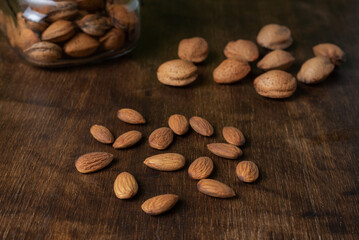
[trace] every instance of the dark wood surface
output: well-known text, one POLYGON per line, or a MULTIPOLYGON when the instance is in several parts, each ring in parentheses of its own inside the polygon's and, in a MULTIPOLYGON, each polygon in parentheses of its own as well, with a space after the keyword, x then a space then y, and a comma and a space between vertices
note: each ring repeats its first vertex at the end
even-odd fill
POLYGON ((146 1, 142 9, 142 35, 138 46, 133 53, 123 58, 96 65, 56 70, 37 69, 25 64, 15 55, 2 38, 0 48, 0 238, 5 239, 289 239, 359 239, 359 151, 358 146, 359 88, 359 31, 358 4, 357 0, 304 1, 268 0, 248 1, 227 0, 223 1, 154 1, 146 1), (288 50, 296 56, 296 63, 289 71, 295 75, 302 62, 312 56, 311 46, 321 42, 332 42, 341 46, 347 53, 347 62, 333 72, 325 82, 314 86, 300 84, 295 94, 287 100, 274 100, 263 98, 255 92, 252 81, 260 72, 254 67, 253 73, 237 84, 229 85, 216 85, 212 79, 212 70, 224 59, 223 48, 228 41, 241 38, 254 40, 260 27, 273 22, 289 26, 293 33, 294 43, 288 50), (167 125, 168 116, 178 112, 187 116, 200 115, 209 120, 215 126, 215 136, 211 138, 202 137, 192 131, 182 137, 176 137, 172 145, 165 152, 181 152, 187 159, 186 169, 172 173, 160 172, 147 168, 142 161, 147 157, 161 152, 150 148, 147 142, 148 135, 156 128, 167 125), (199 66, 200 78, 188 88, 173 88, 162 85, 156 80, 155 70, 164 61, 176 58, 177 45, 181 38, 201 35, 209 41, 210 57, 199 66), (234 188, 238 196, 227 200, 210 198, 197 191, 196 181, 189 179, 187 172, 188 165, 198 156, 210 156, 215 162, 215 171, 210 177, 225 182, 234 188), (243 150, 245 155, 238 161, 226 160, 213 156, 206 148, 207 143, 224 141, 220 129, 227 125, 239 126, 248 140, 243 150), (128 130, 136 129, 143 132, 147 138, 131 149, 119 151, 95 141, 89 133, 90 126, 95 123, 107 126, 116 136, 128 130), (93 151, 107 151, 115 154, 116 159, 109 167, 97 173, 85 175, 76 171, 74 161, 79 155, 93 151), (181 200, 169 213, 153 218, 143 213, 140 207, 144 200, 162 193, 177 193, 181 200), (113 181, 121 171, 129 171, 138 179, 139 194, 132 200, 124 201, 117 199, 113 191, 113 181), (236 179, 235 166, 241 160, 251 160, 257 163, 261 172, 260 180, 253 184, 243 184, 236 179), (116 111, 123 107, 135 108, 143 114, 149 123, 142 126, 130 126, 116 119, 116 111))

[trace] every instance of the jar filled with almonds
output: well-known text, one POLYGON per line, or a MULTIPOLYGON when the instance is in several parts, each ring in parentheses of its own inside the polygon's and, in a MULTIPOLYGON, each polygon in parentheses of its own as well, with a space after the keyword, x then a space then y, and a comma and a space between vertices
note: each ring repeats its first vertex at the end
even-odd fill
POLYGON ((34 65, 44 67, 61 67, 96 62, 111 58, 119 57, 129 52, 136 46, 140 33, 140 17, 139 13, 140 9, 138 0, 8 0, 6 1, 0 1, 0 28, 10 44, 20 56, 28 62, 34 65))

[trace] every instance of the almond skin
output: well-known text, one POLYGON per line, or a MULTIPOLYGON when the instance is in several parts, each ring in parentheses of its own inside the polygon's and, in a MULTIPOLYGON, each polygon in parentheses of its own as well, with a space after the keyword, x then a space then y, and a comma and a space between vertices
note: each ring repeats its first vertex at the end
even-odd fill
POLYGON ((164 195, 159 195, 151 198, 145 201, 141 206, 142 210, 146 213, 150 215, 158 215, 163 213, 171 209, 177 203, 178 199, 178 195, 172 194, 162 194, 164 195))
POLYGON ((189 128, 189 123, 186 117, 182 115, 178 114, 173 114, 175 115, 171 115, 168 121, 168 124, 169 126, 175 134, 179 135, 183 135, 188 132, 189 128))
POLYGON ((230 41, 226 46, 224 50, 224 55, 228 58, 236 58, 240 60, 243 60, 247 62, 251 62, 257 60, 259 56, 259 53, 257 45, 254 42, 247 40, 240 39, 236 41, 230 41))
POLYGON ((153 169, 163 171, 175 171, 180 169, 184 167, 185 163, 185 159, 183 155, 175 153, 167 153, 163 154, 160 154, 149 157, 145 159, 144 164, 153 169))
POLYGON ((254 162, 250 161, 243 161, 239 163, 236 168, 236 174, 239 179, 244 182, 250 183, 255 181, 258 179, 259 175, 259 171, 257 166, 254 162))
POLYGON ((121 172, 117 177, 114 183, 114 191, 117 198, 122 199, 129 199, 136 195, 138 190, 138 185, 136 180, 133 175, 127 172, 121 172))
POLYGON ((213 160, 208 157, 199 157, 189 166, 188 173, 191 178, 197 180, 206 178, 212 173, 213 169, 213 160))
POLYGON ((100 125, 94 125, 90 128, 90 132, 93 137, 98 141, 102 143, 109 144, 113 143, 114 139, 114 138, 112 134, 109 130, 109 129, 104 126, 100 125))
POLYGON ((59 42, 63 42, 71 38, 75 33, 75 28, 71 21, 64 20, 58 20, 50 25, 42 34, 42 40, 47 41, 58 43, 59 42))
POLYGON ((291 67, 292 64, 294 63, 295 59, 290 53, 282 50, 274 50, 266 55, 257 63, 257 67, 263 70, 269 70, 274 69, 285 70, 291 67))
POLYGON ((141 140, 142 136, 142 133, 138 131, 134 130, 132 130, 121 135, 116 139, 113 145, 114 148, 118 149, 122 149, 130 147, 134 145, 141 140))
POLYGON ((250 65, 246 62, 241 60, 235 59, 225 59, 213 72, 213 78, 216 83, 223 84, 230 84, 238 81, 242 79, 246 76, 247 76, 251 69, 250 65))
POLYGON ((315 84, 324 81, 334 69, 334 66, 327 57, 319 56, 317 56, 306 61, 302 66, 300 70, 297 75, 298 81, 308 84, 315 84))
POLYGON ((75 162, 75 166, 80 173, 89 173, 97 171, 105 167, 112 162, 113 158, 114 158, 113 154, 108 153, 104 152, 95 152, 91 153, 85 154, 79 157, 75 162))
POLYGON ((245 138, 242 132, 238 129, 234 127, 224 127, 222 131, 223 136, 228 143, 238 146, 240 146, 244 145, 245 141, 245 138))
POLYGON ((201 135, 206 136, 208 137, 213 135, 214 131, 213 127, 206 119, 196 116, 190 118, 189 123, 193 130, 200 134, 201 135))
POLYGON ((146 121, 142 115, 138 112, 132 109, 127 108, 123 108, 123 109, 118 110, 117 115, 118 118, 124 122, 131 124, 142 124, 146 123, 146 121))
POLYGON ((265 97, 272 98, 286 98, 291 96, 295 91, 297 87, 297 82, 295 78, 289 73, 285 72, 281 70, 271 70, 257 77, 254 81, 254 87, 258 94, 265 97))
POLYGON ((214 197, 219 198, 230 198, 236 196, 236 195, 233 189, 227 185, 223 183, 216 180, 210 179, 201 179, 197 184, 197 186, 198 190, 204 194, 214 197))
POLYGON ((207 149, 217 156, 229 159, 236 159, 242 156, 243 154, 242 150, 239 148, 231 144, 223 143, 210 143, 212 144, 207 144, 207 149))
POLYGON ((344 51, 338 46, 334 44, 330 43, 321 43, 323 44, 319 44, 313 47, 313 51, 315 56, 323 56, 329 58, 331 62, 337 66, 341 65, 346 60, 344 51))
POLYGON ((158 70, 157 71, 157 77, 159 81, 163 84, 171 86, 183 86, 188 85, 195 81, 196 80, 198 75, 197 70, 197 68, 192 62, 180 59, 174 59, 176 60, 171 60, 166 62, 159 66, 158 70))
POLYGON ((273 50, 280 49, 284 49, 288 47, 292 44, 293 40, 291 36, 291 32, 289 28, 288 27, 276 24, 269 24, 262 27, 257 36, 257 42, 260 46, 273 50))
POLYGON ((202 62, 207 58, 208 54, 208 44, 206 40, 200 37, 194 37, 192 38, 184 39, 180 41, 178 49, 178 55, 180 59, 190 61, 195 63, 199 63, 202 62))
POLYGON ((149 137, 148 141, 150 146, 155 149, 159 150, 163 150, 165 149, 172 143, 173 139, 173 133, 171 129, 167 127, 161 127, 163 128, 159 128, 153 131, 149 137))

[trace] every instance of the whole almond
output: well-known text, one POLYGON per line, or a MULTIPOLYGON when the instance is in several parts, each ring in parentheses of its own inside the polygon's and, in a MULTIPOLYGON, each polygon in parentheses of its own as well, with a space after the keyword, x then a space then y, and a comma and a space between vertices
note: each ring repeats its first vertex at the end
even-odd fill
POLYGON ((313 84, 318 83, 324 81, 333 70, 334 68, 334 64, 332 64, 330 60, 326 57, 321 56, 317 56, 306 61, 302 66, 300 70, 297 75, 298 81, 308 84, 313 84))
POLYGON ((254 162, 250 161, 243 161, 239 163, 238 164, 236 168, 236 174, 239 179, 244 182, 250 183, 255 181, 258 179, 259 175, 259 171, 257 166, 254 162))
POLYGON ((229 159, 236 159, 242 156, 243 154, 242 150, 239 148, 231 144, 223 143, 210 143, 212 144, 207 144, 207 149, 217 156, 229 159))
POLYGON ((189 166, 188 173, 191 178, 197 180, 206 178, 212 173, 213 169, 213 160, 208 157, 199 157, 189 166))
POLYGON ((184 135, 189 129, 189 124, 187 119, 185 116, 178 114, 173 114, 175 115, 171 115, 168 121, 168 124, 169 126, 175 134, 180 135, 184 135))
POLYGON ((245 138, 242 132, 238 129, 234 127, 224 127, 222 131, 223 136, 228 143, 238 146, 240 146, 244 145, 245 141, 245 138))
POLYGON ((262 27, 257 36, 257 42, 260 46, 273 50, 280 49, 284 49, 288 47, 292 44, 293 40, 291 36, 291 32, 289 28, 288 27, 276 24, 269 24, 262 27))
POLYGON ((242 60, 246 62, 251 62, 257 60, 259 56, 259 53, 257 45, 254 42, 247 40, 240 39, 236 41, 230 41, 226 46, 224 50, 224 55, 228 58, 236 58, 240 60, 242 60))
POLYGON ((153 169, 159 170, 162 171, 175 171, 180 169, 184 167, 185 163, 185 159, 183 155, 175 153, 166 153, 164 154, 160 154, 149 157, 145 159, 144 164, 153 169))
POLYGON ((98 11, 104 8, 104 1, 102 0, 76 0, 76 1, 78 8, 84 10, 93 12, 94 11, 98 11))
POLYGON ((138 131, 134 130, 132 130, 121 135, 116 139, 113 145, 114 148, 118 149, 122 149, 130 147, 134 145, 141 140, 142 136, 142 133, 138 131))
POLYGON ((118 118, 124 122, 131 124, 142 124, 146 123, 146 121, 142 115, 138 112, 135 110, 127 108, 123 108, 123 109, 118 110, 117 115, 118 118))
POLYGON ((257 67, 263 70, 270 70, 272 69, 285 70, 291 67, 291 66, 295 60, 295 58, 288 52, 281 50, 275 50, 271 52, 270 52, 266 55, 257 63, 257 67))
POLYGON ((108 20, 109 19, 98 14, 88 14, 81 19, 77 21, 77 24, 82 31, 92 36, 99 37, 104 35, 111 27, 110 21, 108 20))
POLYGON ((123 172, 119 174, 115 180, 114 185, 114 191, 117 198, 122 199, 129 199, 136 195, 138 190, 138 185, 136 180, 133 175, 127 172, 123 172))
POLYGON ((319 44, 313 47, 313 51, 315 56, 323 56, 329 58, 332 63, 338 66, 342 64, 346 59, 345 58, 345 54, 343 50, 338 46, 334 44, 330 43, 321 43, 323 44, 319 44))
POLYGON ((242 79, 246 76, 247 76, 251 69, 250 65, 246 62, 241 60, 235 59, 225 59, 213 72, 213 78, 216 83, 224 84, 228 84, 236 82, 242 79))
POLYGON ((109 4, 107 8, 108 13, 110 17, 112 24, 117 28, 126 30, 129 32, 133 31, 135 29, 139 22, 139 20, 135 12, 134 11, 130 12, 122 5, 120 4, 109 4))
POLYGON ((93 125, 92 127, 91 125, 90 131, 91 135, 98 141, 102 143, 109 144, 113 143, 114 139, 113 135, 112 134, 109 130, 109 129, 104 126, 100 125, 93 125))
POLYGON ((285 72, 281 70, 271 70, 257 77, 254 81, 254 87, 258 94, 265 97, 274 98, 286 98, 291 96, 295 91, 297 86, 297 82, 295 78, 289 73, 285 72))
POLYGON ((157 77, 160 82, 166 85, 175 86, 184 86, 189 84, 193 82, 197 79, 198 74, 197 72, 197 68, 192 62, 179 59, 174 59, 176 60, 171 60, 166 62, 159 66, 158 70, 157 71, 157 77))
POLYGON ((190 61, 195 63, 199 63, 202 62, 207 58, 208 54, 208 44, 206 40, 200 37, 194 37, 192 38, 184 39, 180 41, 178 49, 178 55, 180 59, 190 61))
POLYGON ((52 62, 56 60, 61 58, 62 54, 62 48, 57 45, 53 43, 47 42, 43 41, 45 42, 40 42, 36 43, 29 48, 24 51, 24 52, 30 59, 43 62, 52 62))
POLYGON ((75 28, 71 21, 64 20, 58 20, 50 25, 42 34, 42 40, 47 41, 54 42, 56 43, 65 41, 71 38, 75 33, 75 28))
POLYGON ((85 154, 81 156, 76 160, 75 165, 77 169, 80 173, 89 173, 97 171, 105 167, 112 162, 113 158, 114 158, 113 154, 108 153, 104 152, 94 152, 86 154, 85 154))
POLYGON ((126 35, 124 31, 121 29, 113 28, 102 37, 99 40, 104 50, 117 50, 123 47, 125 43, 125 39, 126 35))
POLYGON ((174 207, 178 200, 178 195, 172 194, 162 194, 164 195, 159 195, 151 198, 145 201, 141 206, 142 210, 146 213, 150 215, 158 215, 163 213, 169 210, 174 207))
POLYGON ((94 53, 98 47, 99 46, 99 42, 95 39, 84 33, 78 33, 78 34, 74 36, 71 40, 64 45, 64 50, 67 55, 74 57, 86 57, 94 53))
POLYGON ((211 179, 201 179, 197 184, 197 186, 198 190, 204 194, 214 197, 219 198, 230 198, 236 196, 236 195, 233 189, 227 185, 219 181, 211 179))
POLYGON ((206 136, 208 137, 213 135, 214 131, 213 126, 205 119, 201 117, 195 116, 194 116, 190 118, 189 123, 193 130, 200 134, 201 135, 206 136))
POLYGON ((55 4, 44 7, 40 12, 47 15, 45 19, 46 21, 50 22, 54 22, 61 19, 70 19, 77 15, 78 11, 76 2, 72 0, 67 0, 69 1, 56 1, 55 4))
POLYGON ((171 129, 167 127, 163 127, 155 130, 150 134, 148 141, 150 146, 155 149, 162 150, 166 149, 172 142, 173 140, 173 133, 171 129))

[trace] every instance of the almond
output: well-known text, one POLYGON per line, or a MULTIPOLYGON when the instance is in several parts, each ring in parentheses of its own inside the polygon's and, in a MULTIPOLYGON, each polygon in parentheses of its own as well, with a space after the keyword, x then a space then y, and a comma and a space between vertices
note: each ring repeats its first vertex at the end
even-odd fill
POLYGON ((50 25, 42 34, 42 40, 47 41, 58 43, 59 42, 63 42, 71 38, 75 33, 75 28, 71 21, 64 20, 58 20, 50 25))
POLYGON ((136 180, 133 175, 127 172, 121 172, 117 177, 114 183, 114 191, 116 195, 119 199, 129 199, 136 195, 138 190, 138 185, 136 180))
POLYGON ((35 44, 40 42, 41 41, 37 34, 31 30, 27 28, 22 28, 17 31, 19 31, 18 34, 17 38, 15 39, 16 43, 17 46, 23 50, 25 50, 32 47, 35 44))
POLYGON ((125 39, 126 35, 124 31, 121 29, 113 28, 108 32, 104 35, 104 36, 100 38, 100 43, 102 44, 102 48, 105 50, 117 50, 123 47, 125 43, 125 39))
POLYGON ((239 179, 244 182, 250 183, 255 181, 258 179, 259 175, 259 171, 257 166, 254 162, 250 161, 243 161, 239 163, 238 164, 236 168, 236 174, 239 179))
POLYGON ((56 44, 49 42, 42 41, 44 42, 40 42, 36 43, 29 48, 24 51, 24 52, 27 56, 33 60, 37 61, 46 62, 52 62, 62 57, 62 51, 61 47, 56 44))
POLYGON ((273 50, 280 49, 284 49, 288 47, 292 44, 293 40, 291 36, 291 32, 289 28, 288 27, 276 24, 269 24, 262 27, 257 36, 257 42, 260 46, 273 50))
POLYGON ((166 149, 172 142, 173 140, 173 133, 171 129, 167 127, 163 127, 155 130, 150 134, 148 141, 150 146, 155 149, 162 150, 166 149))
POLYGON ((177 203, 178 199, 178 195, 172 194, 162 194, 164 195, 159 195, 151 198, 145 201, 141 206, 142 210, 146 213, 150 215, 158 215, 163 213, 169 210, 177 203))
POLYGON ((223 143, 210 143, 212 144, 207 144, 207 149, 217 156, 229 159, 237 159, 237 158, 242 156, 243 154, 241 149, 231 144, 223 143))
POLYGON ((327 57, 319 56, 317 56, 306 61, 302 66, 300 70, 297 75, 298 81, 308 84, 315 84, 324 81, 334 69, 334 66, 327 57))
POLYGON ((112 134, 109 130, 109 129, 104 126, 100 125, 94 125, 90 128, 90 132, 93 137, 98 141, 102 143, 109 144, 113 143, 114 139, 114 138, 112 134))
POLYGON ((199 157, 189 166, 188 173, 191 178, 197 180, 206 178, 212 173, 213 169, 213 160, 208 157, 199 157))
POLYGON ((288 52, 281 50, 274 50, 266 55, 257 63, 257 67, 263 70, 269 70, 274 69, 285 70, 291 67, 291 66, 295 60, 295 58, 288 52))
POLYGON ((240 39, 236 41, 230 41, 226 46, 224 50, 224 55, 228 58, 236 58, 240 60, 244 60, 246 62, 251 62, 257 60, 259 56, 259 53, 257 45, 254 42, 247 40, 240 39))
POLYGON ((142 115, 138 112, 132 109, 127 108, 123 108, 123 109, 118 110, 117 115, 118 118, 124 122, 131 124, 142 124, 146 123, 146 121, 142 115))
POLYGON ((184 135, 189 129, 189 125, 188 121, 185 116, 179 114, 175 114, 169 117, 168 124, 169 126, 175 134, 180 135, 184 135))
POLYGON ((213 127, 208 121, 203 118, 196 116, 190 118, 189 122, 193 130, 200 134, 201 135, 206 136, 210 137, 209 136, 213 135, 214 131, 213 127))
POLYGON ((88 14, 81 19, 77 21, 77 24, 82 31, 92 36, 99 37, 104 35, 111 27, 110 22, 107 18, 102 16, 98 14, 88 14))
POLYGON ((114 148, 118 149, 122 149, 130 147, 134 145, 141 140, 142 136, 142 133, 138 131, 134 130, 132 130, 121 135, 116 139, 113 145, 114 148))
POLYGON ((134 30, 139 21, 135 11, 131 12, 127 11, 126 7, 120 4, 109 4, 107 8, 108 13, 110 17, 112 24, 117 28, 122 29, 130 31, 129 32, 134 30))
POLYGON ((234 127, 224 127, 222 131, 223 135, 223 136, 228 143, 238 146, 240 146, 244 145, 245 141, 245 138, 242 132, 238 129, 234 127))
POLYGON ((213 78, 216 83, 224 84, 228 84, 236 82, 242 79, 246 76, 247 76, 251 69, 250 65, 246 62, 241 60, 235 59, 225 59, 213 72, 213 78))
POLYGON ((183 155, 175 153, 166 153, 164 154, 160 154, 149 157, 145 159, 144 164, 153 169, 159 170, 162 171, 175 171, 180 169, 184 167, 185 163, 185 159, 183 155))
POLYGON ((213 197, 222 198, 230 198, 236 196, 236 195, 233 189, 227 185, 223 183, 216 180, 210 179, 202 179, 197 183, 197 187, 199 191, 205 194, 213 197))
POLYGON ((206 40, 200 37, 192 37, 194 38, 185 39, 181 40, 179 44, 178 51, 178 55, 180 59, 190 61, 195 63, 199 63, 204 61, 207 58, 208 54, 208 44, 206 40))
POLYGON ((338 66, 343 62, 346 60, 344 51, 338 46, 334 44, 330 43, 321 43, 323 44, 319 44, 313 47, 313 51, 316 57, 317 56, 323 56, 329 58, 332 63, 338 66))
POLYGON ((64 45, 64 50, 66 54, 72 57, 85 57, 89 56, 95 52, 100 44, 97 40, 84 33, 79 33, 76 35, 64 45))
POLYGON ((89 173, 97 171, 105 167, 112 162, 113 158, 114 158, 113 154, 108 153, 104 152, 94 152, 86 154, 85 154, 81 156, 75 161, 75 165, 77 169, 80 173, 89 173))
POLYGON ((192 62, 184 60, 178 59, 174 59, 176 60, 171 60, 164 63, 160 65, 157 71, 157 77, 159 81, 163 84, 171 86, 183 86, 188 85, 196 80, 198 75, 197 70, 197 68, 192 62))
POLYGON ((56 4, 47 5, 38 12, 41 12, 47 15, 45 19, 45 20, 50 22, 54 22, 61 19, 70 19, 77 15, 78 11, 76 2, 72 0, 67 0, 69 1, 56 1, 56 4))

